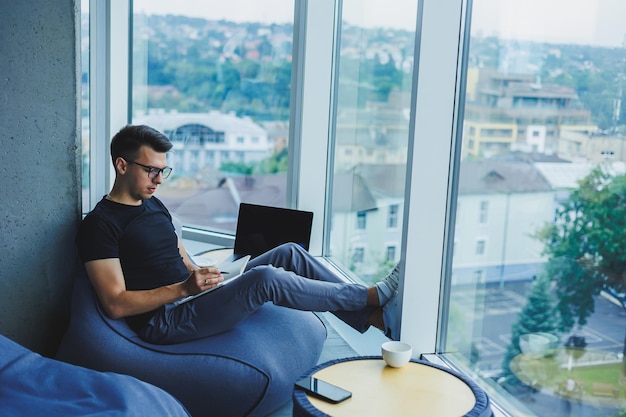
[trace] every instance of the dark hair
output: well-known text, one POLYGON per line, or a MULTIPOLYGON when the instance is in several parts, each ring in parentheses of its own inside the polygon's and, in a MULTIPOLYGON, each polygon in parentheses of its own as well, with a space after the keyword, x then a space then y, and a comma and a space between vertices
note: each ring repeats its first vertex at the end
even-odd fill
POLYGON ((114 164, 117 158, 121 157, 127 160, 134 160, 138 155, 140 147, 145 145, 157 152, 167 152, 171 149, 173 145, 168 138, 164 134, 149 126, 145 125, 128 125, 124 127, 112 138, 110 146, 111 157, 114 164))

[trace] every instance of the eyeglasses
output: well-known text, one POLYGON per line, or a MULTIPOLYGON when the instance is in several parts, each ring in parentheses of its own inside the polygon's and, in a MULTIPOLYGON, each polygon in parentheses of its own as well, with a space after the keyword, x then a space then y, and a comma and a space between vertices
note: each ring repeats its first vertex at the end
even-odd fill
POLYGON ((162 178, 165 179, 169 177, 172 171, 172 168, 167 166, 163 168, 159 168, 151 166, 144 165, 140 163, 130 160, 126 162, 128 162, 142 167, 147 171, 149 179, 153 179, 157 178, 159 174, 162 174, 162 178))

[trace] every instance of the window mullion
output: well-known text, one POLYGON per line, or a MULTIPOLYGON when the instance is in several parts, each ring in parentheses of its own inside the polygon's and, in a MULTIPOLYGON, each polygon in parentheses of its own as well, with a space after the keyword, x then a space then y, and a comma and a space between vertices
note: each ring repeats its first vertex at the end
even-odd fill
POLYGON ((405 261, 405 279, 402 292, 402 339, 412 344, 416 352, 427 353, 436 351, 437 332, 445 251, 449 180, 453 147, 458 56, 463 0, 423 0, 419 3, 416 48, 416 64, 414 74, 415 91, 412 103, 412 138, 410 142, 408 176, 404 213, 404 240, 402 257, 405 261))
POLYGON ((298 69, 294 75, 294 85, 298 86, 292 105, 295 109, 292 113, 292 128, 290 142, 294 144, 290 149, 290 163, 296 163, 298 167, 297 184, 293 188, 296 198, 297 208, 315 212, 310 248, 310 252, 316 255, 322 254, 322 246, 324 226, 325 199, 327 183, 328 142, 329 134, 331 94, 331 79, 333 59, 335 0, 316 0, 296 3, 296 20, 299 24, 297 35, 301 40, 297 45, 304 50, 298 52, 298 69), (298 16, 298 10, 305 15, 298 16))
POLYGON ((90 188, 90 209, 94 206, 111 187, 114 176, 110 161, 109 145, 112 134, 128 122, 128 95, 119 92, 129 92, 129 65, 128 52, 130 47, 129 42, 130 7, 128 0, 112 1, 101 1, 91 0, 90 7, 90 188))

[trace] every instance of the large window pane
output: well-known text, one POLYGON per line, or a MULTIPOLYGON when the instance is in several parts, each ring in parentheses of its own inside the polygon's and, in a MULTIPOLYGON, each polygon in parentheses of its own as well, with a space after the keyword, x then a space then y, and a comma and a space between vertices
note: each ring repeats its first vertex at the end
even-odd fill
POLYGON ((186 225, 234 234, 239 201, 283 207, 286 203, 286 182, 293 30, 294 0, 212 2, 185 0, 175 1, 134 0, 133 5, 132 123, 151 125, 169 136, 175 145, 168 157, 168 163, 173 169, 173 175, 162 184, 157 194, 186 225))
POLYGON ((390 270, 398 260, 401 250, 402 222, 409 129, 409 114, 412 80, 414 45, 417 4, 413 1, 370 1, 350 0, 343 1, 342 20, 339 36, 340 46, 336 78, 337 88, 335 107, 333 180, 331 214, 330 254, 366 282, 371 283, 390 270))
POLYGON ((501 393, 508 396, 514 415, 561 416, 579 415, 618 416, 626 406, 623 354, 626 319, 624 304, 626 261, 624 197, 624 177, 626 118, 622 107, 626 52, 623 44, 626 4, 609 0, 587 1, 504 1, 474 0, 473 5, 465 95, 452 265, 449 280, 450 296, 444 349, 501 393))

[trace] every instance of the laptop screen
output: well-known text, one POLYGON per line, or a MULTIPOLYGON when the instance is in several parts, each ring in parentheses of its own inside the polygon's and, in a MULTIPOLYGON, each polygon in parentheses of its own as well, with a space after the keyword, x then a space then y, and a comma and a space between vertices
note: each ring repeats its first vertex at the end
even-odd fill
POLYGON ((238 256, 249 255, 253 258, 283 243, 292 242, 298 244, 308 251, 310 242, 313 212, 244 203, 240 203, 234 248, 234 254, 238 256))

